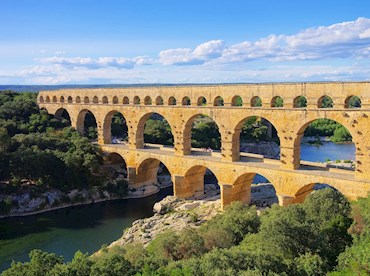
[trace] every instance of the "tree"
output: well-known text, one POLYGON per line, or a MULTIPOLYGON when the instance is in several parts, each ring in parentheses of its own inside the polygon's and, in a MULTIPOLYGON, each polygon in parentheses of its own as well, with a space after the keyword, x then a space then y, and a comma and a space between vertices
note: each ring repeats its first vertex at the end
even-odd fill
POLYGON ((50 270, 52 270, 55 265, 59 264, 63 264, 63 260, 62 257, 56 255, 56 254, 44 252, 40 250, 36 249, 29 252, 30 261, 25 263, 15 262, 12 263, 10 268, 2 273, 2 276, 43 276, 47 275, 50 270))

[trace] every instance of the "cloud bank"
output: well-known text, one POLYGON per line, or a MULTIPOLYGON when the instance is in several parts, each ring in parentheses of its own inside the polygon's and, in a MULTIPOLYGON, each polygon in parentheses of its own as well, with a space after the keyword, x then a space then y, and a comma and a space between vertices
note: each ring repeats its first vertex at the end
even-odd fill
MULTIPOLYGON (((117 57, 67 57, 62 54, 36 60, 37 65, 13 74, 15 78, 47 83, 89 82, 93 81, 122 83, 163 82, 232 82, 265 81, 294 81, 317 80, 346 80, 367 79, 370 71, 370 18, 358 18, 357 20, 339 23, 328 26, 314 27, 302 30, 292 35, 280 34, 272 34, 254 41, 244 41, 231 45, 222 40, 213 40, 202 43, 192 48, 184 48, 164 49, 155 56, 117 57), (335 65, 338 60, 342 62, 340 66, 335 65)), ((5 79, 5 73, 0 72, 0 83, 2 75, 5 79)), ((9 80, 9 75, 7 71, 6 76, 9 80)))

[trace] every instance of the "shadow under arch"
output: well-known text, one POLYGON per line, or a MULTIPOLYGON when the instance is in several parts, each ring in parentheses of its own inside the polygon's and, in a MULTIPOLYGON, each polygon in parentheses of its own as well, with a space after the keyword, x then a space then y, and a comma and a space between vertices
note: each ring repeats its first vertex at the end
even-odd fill
POLYGON ((162 114, 154 112, 144 114, 139 120, 136 129, 136 135, 135 139, 137 148, 144 148, 146 143, 150 143, 164 145, 173 145, 174 141, 173 128, 170 123, 162 114), (155 135, 161 135, 158 137, 155 135))
POLYGON ((114 143, 114 144, 123 142, 128 140, 128 130, 127 121, 124 115, 120 112, 116 110, 113 110, 108 113, 105 115, 103 126, 104 144, 109 144, 114 143))
POLYGON ((84 109, 79 112, 79 113, 77 117, 76 125, 76 129, 80 134, 85 136, 92 140, 97 140, 98 136, 97 135, 97 123, 96 118, 93 113, 89 110, 88 109, 84 109))
POLYGON ((147 158, 140 162, 138 166, 136 171, 136 175, 134 185, 138 187, 152 185, 158 186, 158 189, 168 187, 172 185, 172 178, 171 180, 172 172, 172 168, 170 164, 166 164, 155 158, 147 158))
MULTIPOLYGON (((300 168, 302 160, 312 162, 325 162, 329 161, 329 164, 323 164, 321 169, 318 165, 317 169, 326 170, 326 167, 336 160, 351 160, 352 156, 355 159, 357 149, 355 148, 356 141, 350 130, 349 126, 346 124, 345 120, 341 121, 329 118, 319 118, 310 120, 301 126, 297 132, 294 142, 294 148, 299 149, 294 152, 294 162, 295 168, 300 168)), ((356 160, 354 160, 354 164, 356 164, 356 160)))
POLYGON ((65 120, 67 121, 68 125, 71 125, 71 119, 68 111, 64 108, 59 108, 55 113, 55 118, 62 121, 65 120))
POLYGON ((197 106, 203 106, 207 105, 207 101, 205 97, 201 96, 200 96, 197 101, 197 106))
POLYGON ((318 101, 317 106, 319 108, 333 108, 334 105, 333 102, 332 98, 326 95, 322 96, 321 96, 318 101))
MULTIPOLYGON (((125 159, 121 154, 114 152, 110 152, 105 155, 103 159, 103 166, 101 167, 109 167, 113 168, 115 172, 112 176, 108 175, 112 180, 120 180, 121 178, 126 179, 127 179, 127 163, 125 159)), ((108 171, 108 173, 112 174, 112 173, 108 171)))
POLYGON ((283 98, 279 96, 276 96, 272 98, 270 106, 273 107, 282 107, 284 106, 284 102, 283 98))
POLYGON ((249 116, 244 118, 235 126, 232 138, 232 155, 234 161, 248 161, 252 157, 243 156, 242 152, 251 153, 261 155, 265 158, 276 159, 280 159, 280 139, 279 134, 275 126, 275 123, 270 120, 263 117, 249 116))
POLYGON ((243 106, 243 101, 241 97, 242 96, 237 95, 233 96, 233 97, 231 101, 231 106, 243 106))
POLYGON ((198 114, 193 115, 186 121, 183 132, 183 144, 184 154, 192 154, 191 149, 192 147, 205 149, 218 150, 222 148, 221 141, 221 136, 218 125, 214 119, 210 116, 205 114, 198 114))
POLYGON ((218 179, 211 169, 205 166, 201 165, 196 165, 189 168, 185 173, 183 181, 175 188, 181 197, 193 197, 197 199, 202 199, 206 198, 211 199, 216 199, 220 198, 220 188, 218 184, 218 179))
POLYGON ((344 107, 347 108, 361 108, 361 101, 360 97, 359 97, 355 95, 350 95, 352 96, 348 96, 345 100, 344 107))

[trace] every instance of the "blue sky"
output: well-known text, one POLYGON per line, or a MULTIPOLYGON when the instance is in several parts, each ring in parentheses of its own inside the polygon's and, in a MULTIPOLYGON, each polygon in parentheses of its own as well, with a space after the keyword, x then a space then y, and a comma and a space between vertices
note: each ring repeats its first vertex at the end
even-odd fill
POLYGON ((150 1, 136 0, 106 1, 88 0, 0 0, 0 84, 86 84, 135 83, 202 83, 296 81, 370 80, 370 1, 365 0, 307 1, 264 0, 256 1, 210 0, 186 1, 164 0, 150 1))

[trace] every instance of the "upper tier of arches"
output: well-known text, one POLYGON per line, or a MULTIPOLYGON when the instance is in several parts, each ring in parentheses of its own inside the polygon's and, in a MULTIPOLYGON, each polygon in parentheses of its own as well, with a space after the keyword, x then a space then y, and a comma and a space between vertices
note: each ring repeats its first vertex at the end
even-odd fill
MULTIPOLYGON (((204 95, 194 100, 194 104, 189 96, 186 96, 180 99, 180 104, 174 96, 169 97, 165 102, 162 96, 156 96, 154 102, 150 96, 145 96, 142 100, 139 96, 135 96, 131 99, 125 95, 120 102, 118 97, 114 96, 110 99, 106 96, 101 97, 95 96, 89 97, 87 96, 83 97, 83 104, 102 104, 125 105, 133 104, 134 105, 163 105, 174 106, 178 105, 187 106, 194 105, 204 107, 208 107, 210 106, 209 102, 214 103, 211 105, 219 107, 226 106, 242 107, 281 108, 345 108, 362 108, 362 102, 360 96, 353 95, 346 97, 340 107, 336 106, 333 100, 330 96, 324 95, 320 96, 317 100, 312 100, 310 106, 306 97, 301 95, 291 100, 291 104, 281 96, 274 96, 265 103, 259 96, 253 96, 250 100, 245 103, 239 95, 235 95, 227 105, 221 96, 218 96, 213 99, 207 99, 204 95)), ((67 96, 67 102, 65 99, 66 97, 62 96, 58 97, 54 95, 52 98, 48 95, 40 95, 38 99, 38 103, 57 103, 62 104, 66 103, 71 104, 81 104, 81 96, 71 97, 73 96, 67 96)))
POLYGON ((53 91, 44 91, 39 93, 38 102, 43 103, 74 104, 97 104, 120 105, 138 105, 143 106, 147 105, 182 106, 196 106, 205 107, 216 106, 220 108, 234 106, 232 107, 283 108, 326 108, 332 108, 336 109, 369 107, 370 103, 370 82, 363 82, 359 83, 312 83, 278 84, 234 85, 197 86, 153 87, 131 88, 99 89, 77 89, 53 91))

